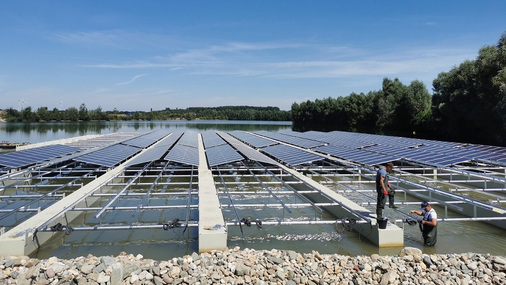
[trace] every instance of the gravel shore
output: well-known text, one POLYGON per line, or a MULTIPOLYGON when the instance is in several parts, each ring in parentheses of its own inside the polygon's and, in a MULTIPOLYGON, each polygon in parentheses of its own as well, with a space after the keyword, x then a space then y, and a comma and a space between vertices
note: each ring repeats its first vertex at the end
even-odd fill
POLYGON ((382 256, 375 254, 368 256, 358 256, 354 257, 335 254, 321 254, 314 251, 309 254, 303 254, 292 251, 280 250, 259 250, 234 248, 229 250, 189 255, 164 261, 158 261, 123 253, 116 257, 106 256, 101 257, 89 256, 65 260, 54 257, 42 260, 26 257, 0 257, 0 284, 165 284, 326 284, 506 284, 506 257, 472 253, 427 255, 415 248, 405 248, 396 256, 382 256))

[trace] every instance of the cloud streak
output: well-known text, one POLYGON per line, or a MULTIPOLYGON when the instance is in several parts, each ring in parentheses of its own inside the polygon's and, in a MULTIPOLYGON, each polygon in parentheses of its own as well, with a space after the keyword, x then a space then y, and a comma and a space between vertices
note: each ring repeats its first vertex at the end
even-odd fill
MULTIPOLYGON (((193 49, 164 56, 155 57, 150 61, 136 61, 114 64, 107 64, 85 65, 85 67, 107 69, 140 69, 167 68, 174 72, 197 75, 282 78, 338 78, 352 76, 389 76, 410 73, 438 73, 464 60, 476 56, 463 50, 426 48, 409 49, 409 47, 383 52, 372 50, 355 49, 350 47, 318 45, 263 43, 230 43, 223 45, 215 45, 200 49, 193 49)), ((146 74, 141 74, 128 81, 116 84, 121 85, 129 84, 146 74)))
POLYGON ((133 77, 133 78, 127 81, 118 83, 115 85, 119 86, 124 85, 128 85, 136 81, 138 79, 146 76, 149 74, 140 74, 133 77))

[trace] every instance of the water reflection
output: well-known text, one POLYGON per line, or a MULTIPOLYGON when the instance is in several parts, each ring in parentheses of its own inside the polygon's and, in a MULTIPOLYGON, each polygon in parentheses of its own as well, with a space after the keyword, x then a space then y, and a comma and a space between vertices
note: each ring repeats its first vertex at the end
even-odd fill
POLYGON ((247 131, 254 131, 265 130, 275 132, 290 130, 292 129, 292 123, 285 121, 281 122, 263 121, 115 121, 113 122, 72 122, 64 123, 58 122, 50 123, 0 123, 0 139, 16 142, 25 142, 34 143, 85 135, 105 134, 117 132, 148 131, 158 129, 168 129, 171 131, 178 130, 193 129, 199 131, 215 130, 222 131, 242 130, 247 131))

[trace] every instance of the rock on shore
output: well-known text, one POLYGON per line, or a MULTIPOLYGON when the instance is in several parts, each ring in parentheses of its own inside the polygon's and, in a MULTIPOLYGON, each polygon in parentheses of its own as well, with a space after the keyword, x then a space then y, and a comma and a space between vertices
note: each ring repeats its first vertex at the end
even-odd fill
POLYGON ((459 284, 506 284, 506 257, 475 253, 426 255, 416 248, 404 248, 398 256, 382 256, 375 254, 368 256, 358 256, 354 257, 335 254, 321 254, 314 251, 310 254, 303 254, 292 251, 280 250, 259 250, 234 248, 229 250, 189 255, 164 261, 157 261, 123 253, 116 257, 106 256, 102 257, 88 256, 65 260, 54 257, 43 260, 26 257, 0 257, 0 284, 148 284, 300 284, 459 284))

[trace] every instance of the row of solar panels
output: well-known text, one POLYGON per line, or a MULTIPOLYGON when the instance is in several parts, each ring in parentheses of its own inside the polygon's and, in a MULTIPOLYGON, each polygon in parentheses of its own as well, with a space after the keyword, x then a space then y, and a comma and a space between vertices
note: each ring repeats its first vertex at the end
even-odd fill
POLYGON ((490 161, 505 165, 506 163, 506 148, 493 146, 461 144, 457 143, 418 139, 343 132, 338 131, 327 133, 313 131, 304 133, 295 132, 273 133, 263 131, 256 134, 300 147, 308 149, 364 164, 371 165, 375 165, 396 160, 404 159, 432 164, 451 165, 458 163, 474 160, 490 161))
MULTIPOLYGON (((264 131, 253 133, 238 131, 218 134, 210 131, 202 133, 202 137, 205 148, 209 166, 213 167, 219 165, 240 161, 245 157, 261 161, 270 161, 262 153, 291 165, 296 165, 323 160, 325 155, 329 155, 368 165, 376 165, 400 159, 408 159, 427 163, 449 165, 473 159, 478 159, 501 162, 506 162, 506 148, 489 146, 471 145, 464 147, 456 143, 442 142, 408 138, 403 138, 341 132, 332 132, 328 133, 314 132, 299 133, 295 132, 275 133, 264 131), (241 141, 252 148, 240 146, 236 141, 241 141), (309 152, 304 149, 310 149, 315 152, 309 152), (227 138, 227 142, 222 138, 227 138), (240 149, 240 153, 235 149, 240 149)), ((163 131, 154 131, 90 153, 75 157, 75 161, 111 167, 138 153, 143 149, 159 141, 156 147, 150 148, 130 162, 131 165, 161 159, 195 166, 199 166, 198 133, 191 131, 187 131, 183 133, 174 133, 166 138, 167 133, 163 131)), ((79 152, 79 148, 62 145, 54 145, 0 155, 0 165, 10 167, 17 168, 47 160, 64 155, 79 152)))
POLYGON ((144 134, 138 136, 110 146, 88 153, 75 156, 83 149, 76 147, 59 144, 45 146, 7 153, 0 156, 0 166, 10 168, 23 168, 31 165, 38 164, 60 157, 68 155, 74 155, 73 160, 81 162, 110 167, 114 166, 139 152, 144 148, 149 146, 168 134, 166 132, 160 130, 144 134))

